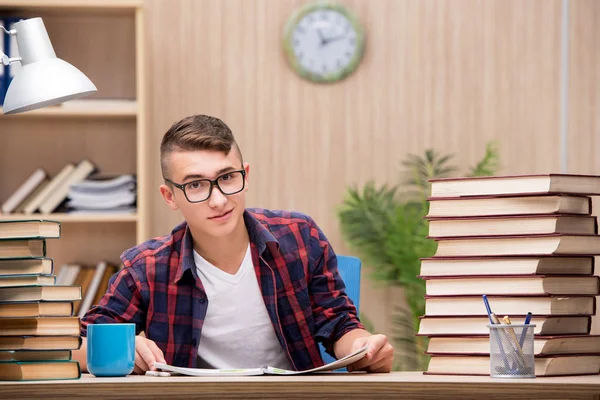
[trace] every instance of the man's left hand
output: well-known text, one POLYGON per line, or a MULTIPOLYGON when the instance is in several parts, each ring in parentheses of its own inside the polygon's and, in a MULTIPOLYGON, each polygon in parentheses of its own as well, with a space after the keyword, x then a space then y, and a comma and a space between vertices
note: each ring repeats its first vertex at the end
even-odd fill
POLYGON ((387 337, 381 334, 377 334, 365 337, 360 337, 354 340, 351 350, 352 353, 368 344, 367 352, 364 358, 348 366, 347 368, 349 372, 356 371, 379 372, 390 372, 392 368, 394 355, 394 350, 387 337))

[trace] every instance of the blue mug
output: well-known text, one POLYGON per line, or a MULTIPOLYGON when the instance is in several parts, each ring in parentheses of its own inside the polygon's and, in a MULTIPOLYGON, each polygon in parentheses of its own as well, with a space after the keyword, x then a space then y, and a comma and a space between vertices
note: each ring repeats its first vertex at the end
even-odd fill
POLYGON ((88 324, 87 329, 87 367, 89 372, 95 376, 100 377, 112 377, 129 375, 133 371, 135 362, 135 324, 131 323, 112 323, 110 324, 88 324))

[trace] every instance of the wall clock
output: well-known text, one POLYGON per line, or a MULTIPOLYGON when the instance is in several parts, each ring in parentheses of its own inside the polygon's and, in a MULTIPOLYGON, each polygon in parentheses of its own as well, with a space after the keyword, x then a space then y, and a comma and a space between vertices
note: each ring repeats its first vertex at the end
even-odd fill
POLYGON ((331 83, 341 80, 353 72, 357 67, 362 59, 365 39, 364 31, 357 18, 345 7, 336 3, 325 1, 321 1, 303 7, 294 13, 286 23, 284 31, 284 49, 288 60, 292 68, 301 76, 312 81, 324 83, 331 83))

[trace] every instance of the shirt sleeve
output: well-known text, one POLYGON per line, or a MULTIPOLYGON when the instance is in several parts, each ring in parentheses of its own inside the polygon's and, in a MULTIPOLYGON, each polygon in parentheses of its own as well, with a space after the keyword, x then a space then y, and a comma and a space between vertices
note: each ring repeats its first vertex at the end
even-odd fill
POLYGON ((322 342, 327 352, 334 357, 333 344, 348 332, 355 329, 364 329, 357 315, 356 308, 347 295, 345 289, 345 285, 338 271, 336 256, 328 240, 315 222, 311 219, 311 227, 309 249, 308 249, 312 275, 308 283, 316 329, 315 336, 318 342, 322 342))
POLYGON ((140 280, 136 278, 136 274, 133 268, 124 268, 110 278, 107 292, 103 296, 98 305, 96 305, 87 312, 81 320, 81 336, 87 336, 87 325, 95 323, 136 323, 136 335, 144 329, 146 312, 146 307, 143 301, 140 288, 140 280))

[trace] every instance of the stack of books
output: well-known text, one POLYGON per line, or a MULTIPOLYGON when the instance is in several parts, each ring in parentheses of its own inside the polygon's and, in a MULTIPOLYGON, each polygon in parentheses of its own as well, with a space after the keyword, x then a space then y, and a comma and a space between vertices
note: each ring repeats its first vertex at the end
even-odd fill
POLYGON ((116 213, 133 214, 136 210, 136 179, 134 175, 104 176, 99 175, 89 177, 89 178, 73 184, 69 188, 67 196, 68 200, 66 204, 70 213, 116 213))
POLYGON ((600 195, 600 176, 549 175, 540 175, 444 179, 432 180, 429 215, 429 234, 438 244, 435 256, 422 260, 420 276, 426 281, 425 314, 421 319, 418 335, 429 336, 428 354, 432 355, 426 374, 490 375, 489 317, 481 295, 487 295, 492 311, 501 319, 507 315, 513 324, 523 324, 528 312, 532 313, 531 324, 535 324, 534 335, 535 371, 537 376, 599 374, 600 368, 600 335, 590 335, 591 319, 596 312, 596 297, 600 292, 599 277, 594 275, 594 255, 600 255, 600 240, 596 217, 592 215, 592 196, 600 195))
POLYGON ((71 351, 81 346, 79 317, 73 316, 73 303, 81 298, 81 288, 76 286, 56 286, 52 259, 46 256, 46 239, 59 238, 62 229, 58 221, 39 220, 0 221, 0 380, 76 379, 81 376, 79 364, 71 359, 71 351))

